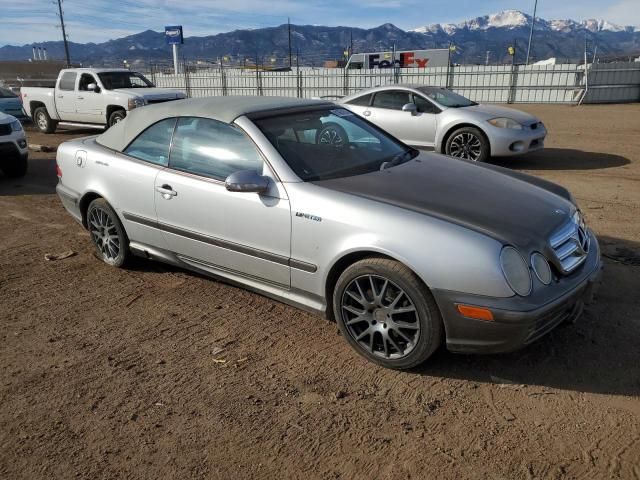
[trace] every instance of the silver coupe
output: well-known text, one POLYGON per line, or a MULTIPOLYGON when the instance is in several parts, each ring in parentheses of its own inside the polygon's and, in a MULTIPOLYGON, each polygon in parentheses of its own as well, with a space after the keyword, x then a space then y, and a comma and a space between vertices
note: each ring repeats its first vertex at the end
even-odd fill
POLYGON ((598 243, 567 189, 547 181, 496 167, 415 150, 374 125, 338 105, 329 102, 271 97, 223 97, 186 100, 137 109, 102 135, 62 143, 57 154, 58 194, 66 210, 89 231, 98 256, 111 266, 122 267, 132 254, 195 270, 334 319, 352 347, 368 359, 391 368, 408 368, 423 362, 443 343, 453 352, 504 352, 529 344, 563 322, 576 319, 595 288, 601 264, 598 243), (340 144, 326 141, 338 127, 347 135, 340 144))
MULTIPOLYGON (((519 155, 544 148, 546 130, 542 122, 534 116, 522 111, 499 106, 478 104, 458 94, 444 88, 407 84, 385 86, 364 90, 339 100, 342 105, 387 131, 409 145, 434 148, 437 152, 474 161, 484 161, 491 157, 519 155)), ((335 141, 340 141, 343 131, 336 128, 335 141)))

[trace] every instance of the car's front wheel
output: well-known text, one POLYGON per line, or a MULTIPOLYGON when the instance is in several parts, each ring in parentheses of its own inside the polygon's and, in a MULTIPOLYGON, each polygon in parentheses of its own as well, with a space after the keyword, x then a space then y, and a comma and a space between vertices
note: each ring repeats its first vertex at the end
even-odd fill
POLYGON ((333 310, 339 328, 346 339, 357 352, 372 361, 388 368, 405 369, 418 365, 432 355, 442 342, 442 322, 440 313, 431 293, 411 270, 402 264, 387 258, 371 257, 358 261, 347 268, 338 279, 333 296, 333 310))
POLYGON ((109 128, 123 120, 126 116, 126 111, 122 110, 115 110, 109 117, 108 124, 109 128))
POLYGON ((55 132, 57 126, 57 122, 51 118, 47 111, 46 107, 39 107, 34 110, 33 117, 34 121, 38 129, 43 133, 49 134, 55 132))
POLYGON ((490 153, 490 148, 489 143, 485 136, 479 129, 472 127, 464 127, 453 131, 448 138, 445 147, 445 152, 447 155, 468 160, 482 162, 488 160, 490 153))
POLYGON ((92 201, 89 206, 87 212, 87 226, 98 257, 111 266, 120 267, 124 265, 129 256, 128 239, 124 229, 117 215, 110 205, 103 198, 99 198, 92 201))

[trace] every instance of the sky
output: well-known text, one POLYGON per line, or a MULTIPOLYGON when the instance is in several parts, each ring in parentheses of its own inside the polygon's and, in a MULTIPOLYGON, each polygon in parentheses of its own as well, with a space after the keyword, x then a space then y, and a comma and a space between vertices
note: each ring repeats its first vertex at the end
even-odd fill
MULTIPOLYGON (((433 23, 454 23, 507 9, 519 10, 532 14, 534 0, 302 0, 89 0, 64 0, 63 8, 69 40, 80 43, 93 42, 99 43, 149 29, 160 31, 167 25, 183 25, 185 36, 207 35, 240 29, 276 26, 287 22, 288 16, 294 24, 340 25, 369 28, 388 22, 406 30, 433 23)), ((0 45, 20 45, 36 42, 61 39, 56 2, 47 0, 3 0, 0 45)), ((590 18, 604 19, 616 24, 640 26, 640 0, 539 0, 537 16, 547 19, 571 19, 579 21, 590 18)))

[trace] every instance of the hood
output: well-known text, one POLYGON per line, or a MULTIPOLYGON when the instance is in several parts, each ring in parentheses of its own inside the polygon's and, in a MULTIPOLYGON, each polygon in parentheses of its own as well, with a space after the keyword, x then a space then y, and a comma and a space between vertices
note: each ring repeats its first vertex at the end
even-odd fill
POLYGON ((121 89, 115 89, 112 91, 128 94, 134 96, 155 99, 171 99, 184 98, 184 94, 177 90, 168 89, 164 88, 125 88, 121 89))
POLYGON ((518 121, 519 123, 526 124, 534 123, 539 121, 536 117, 528 113, 518 110, 506 107, 484 104, 480 104, 467 107, 461 108, 464 112, 476 115, 483 120, 499 117, 506 117, 518 121))
POLYGON ((351 194, 403 208, 448 221, 487 235, 505 244, 511 244, 528 253, 534 250, 545 251, 551 234, 568 221, 575 210, 569 194, 563 187, 517 172, 513 174, 506 169, 455 159, 438 154, 424 153, 412 161, 384 170, 361 175, 314 182, 318 186, 351 194))
POLYGON ((16 120, 17 119, 13 116, 2 112, 2 105, 0 105, 0 124, 12 123, 12 122, 16 120))

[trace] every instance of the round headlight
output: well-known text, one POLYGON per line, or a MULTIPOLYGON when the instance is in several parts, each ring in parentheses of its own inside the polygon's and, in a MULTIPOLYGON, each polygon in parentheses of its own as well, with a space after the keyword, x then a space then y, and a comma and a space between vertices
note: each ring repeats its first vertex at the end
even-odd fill
POLYGON ((503 248, 500 257, 501 268, 508 284, 515 293, 522 296, 528 296, 532 287, 532 282, 530 272, 527 264, 517 250, 513 247, 508 246, 503 248))
POLYGON ((531 262, 534 272, 539 280, 545 285, 549 285, 551 281, 552 277, 551 270, 549 266, 548 262, 545 257, 541 254, 536 252, 531 257, 531 262))

